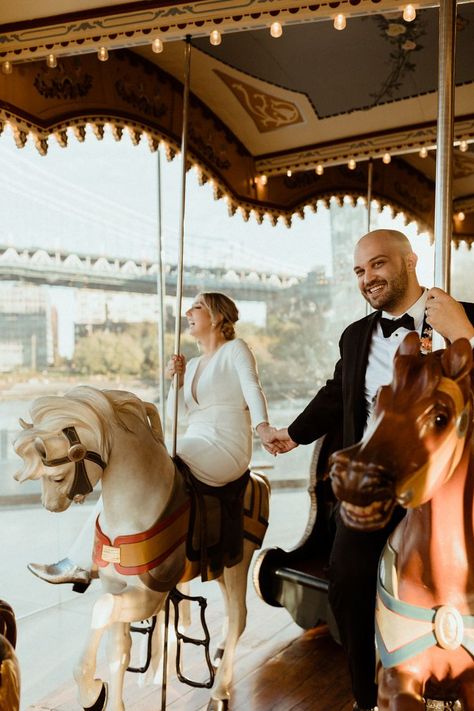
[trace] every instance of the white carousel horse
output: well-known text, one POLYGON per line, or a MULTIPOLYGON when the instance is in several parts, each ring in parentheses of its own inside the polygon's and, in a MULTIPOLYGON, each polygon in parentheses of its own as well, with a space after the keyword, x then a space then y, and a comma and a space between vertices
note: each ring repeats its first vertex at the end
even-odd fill
MULTIPOLYGON (((169 591, 180 581, 192 579, 197 572, 186 558, 186 537, 189 520, 189 496, 183 478, 166 450, 160 419, 156 407, 125 391, 102 391, 89 387, 77 387, 62 397, 41 397, 31 407, 32 425, 21 423, 25 430, 16 437, 15 448, 25 466, 16 476, 17 480, 42 479, 42 505, 52 512, 66 511, 72 500, 79 501, 102 479, 103 512, 97 525, 94 555, 104 593, 93 605, 90 637, 74 672, 82 708, 95 710, 124 711, 122 692, 124 676, 130 657, 130 623, 151 617, 163 608, 169 591), (107 651, 109 674, 108 684, 95 677, 97 649, 105 630, 109 633, 107 651)), ((249 525, 251 535, 243 540, 243 557, 240 563, 224 569, 218 579, 225 600, 228 617, 219 651, 222 655, 207 709, 227 709, 232 676, 235 647, 246 625, 246 593, 248 568, 260 534, 262 520, 268 517, 269 487, 262 477, 252 474, 245 495, 259 501, 259 511, 249 525)))

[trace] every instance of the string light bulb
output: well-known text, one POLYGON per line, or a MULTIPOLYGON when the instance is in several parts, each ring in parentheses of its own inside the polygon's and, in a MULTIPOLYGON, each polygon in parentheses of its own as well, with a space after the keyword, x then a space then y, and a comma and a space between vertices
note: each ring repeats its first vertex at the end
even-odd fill
POLYGON ((461 211, 457 213, 457 216, 456 216, 459 221, 464 221, 465 219, 465 213, 461 211))
POLYGON ((277 38, 281 37, 283 33, 283 29, 281 23, 279 22, 273 22, 270 27, 270 33, 273 38, 277 38))
POLYGON ((212 30, 210 34, 210 44, 214 46, 217 46, 221 44, 222 40, 221 33, 217 30, 212 30))
POLYGON ((416 10, 414 6, 415 5, 409 4, 404 7, 403 12, 403 20, 406 22, 412 22, 416 17, 416 10))
POLYGON ((355 159, 351 158, 348 163, 347 165, 350 170, 354 170, 356 167, 356 163, 355 159))
POLYGON ((422 158, 426 158, 428 154, 428 151, 426 147, 422 147, 419 152, 419 156, 422 158))
POLYGON ((46 63, 49 68, 53 68, 57 67, 57 60, 55 55, 51 53, 49 54, 48 54, 46 59, 46 63))
POLYGON ((12 73, 13 69, 13 67, 12 63, 8 60, 7 60, 2 63, 2 72, 7 75, 12 73))
POLYGON ((292 171, 293 170, 289 169, 287 171, 287 177, 291 177, 292 175, 292 171))
POLYGON ((383 155, 382 160, 384 164, 389 164, 391 161, 391 156, 389 152, 387 152, 383 155))
POLYGON ((162 40, 159 38, 155 38, 152 43, 152 51, 155 53, 160 53, 162 52, 164 48, 162 40))
POLYGON ((468 144, 467 140, 463 139, 460 142, 459 147, 460 151, 465 152, 468 150, 468 144))
POLYGON ((316 174, 320 176, 324 173, 324 167, 322 163, 318 163, 315 169, 316 174))
POLYGON ((344 14, 340 13, 335 16, 334 21, 334 28, 337 30, 344 30, 346 26, 346 18, 344 14))
POLYGON ((108 49, 106 47, 102 46, 98 49, 97 56, 98 54, 98 59, 103 62, 107 61, 109 57, 108 49))

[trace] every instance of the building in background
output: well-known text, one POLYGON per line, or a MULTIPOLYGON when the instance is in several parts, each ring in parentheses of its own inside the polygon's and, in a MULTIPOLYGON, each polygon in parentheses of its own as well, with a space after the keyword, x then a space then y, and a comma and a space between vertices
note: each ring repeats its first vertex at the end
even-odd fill
POLYGON ((50 302, 48 287, 21 283, 22 282, 0 282, 0 372, 9 372, 20 369, 36 371, 44 369, 53 364, 55 359, 55 345, 57 341, 57 331, 55 311, 50 302))

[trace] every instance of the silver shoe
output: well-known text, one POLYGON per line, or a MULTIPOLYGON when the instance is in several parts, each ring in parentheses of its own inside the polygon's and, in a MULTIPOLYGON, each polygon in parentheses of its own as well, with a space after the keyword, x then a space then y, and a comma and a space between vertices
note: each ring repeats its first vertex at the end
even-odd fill
POLYGON ((91 581, 91 572, 76 565, 70 558, 65 558, 53 564, 41 564, 31 563, 27 565, 28 570, 41 579, 52 584, 56 584, 71 583, 79 588, 86 589, 91 581))

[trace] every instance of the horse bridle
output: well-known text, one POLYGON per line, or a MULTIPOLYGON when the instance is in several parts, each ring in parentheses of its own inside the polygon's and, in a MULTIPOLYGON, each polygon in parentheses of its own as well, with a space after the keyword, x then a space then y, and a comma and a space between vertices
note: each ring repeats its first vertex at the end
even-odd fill
POLYGON ((70 445, 66 456, 49 460, 41 456, 41 460, 45 466, 53 467, 68 463, 75 463, 75 468, 74 479, 71 488, 66 496, 72 501, 77 496, 83 497, 92 492, 93 488, 86 470, 85 463, 86 458, 99 466, 104 470, 107 466, 99 454, 89 450, 82 444, 74 426, 67 427, 62 430, 70 445))

